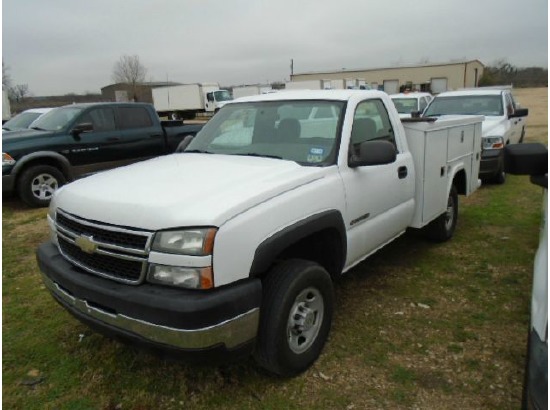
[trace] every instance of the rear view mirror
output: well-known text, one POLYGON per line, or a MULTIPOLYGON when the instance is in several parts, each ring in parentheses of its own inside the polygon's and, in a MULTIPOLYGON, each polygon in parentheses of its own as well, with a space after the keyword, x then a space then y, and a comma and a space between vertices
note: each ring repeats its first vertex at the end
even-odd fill
POLYGON ((366 141, 356 145, 356 153, 351 155, 348 165, 352 168, 363 166, 382 165, 391 163, 395 161, 397 153, 395 146, 391 142, 385 141, 366 141))
POLYGON ((526 108, 516 108, 514 112, 515 113, 510 114, 509 117, 510 118, 524 117, 528 115, 528 109, 526 108))
POLYGON ((72 129, 71 133, 74 137, 78 137, 81 133, 90 132, 94 130, 93 125, 92 123, 82 123, 75 125, 76 126, 72 129))

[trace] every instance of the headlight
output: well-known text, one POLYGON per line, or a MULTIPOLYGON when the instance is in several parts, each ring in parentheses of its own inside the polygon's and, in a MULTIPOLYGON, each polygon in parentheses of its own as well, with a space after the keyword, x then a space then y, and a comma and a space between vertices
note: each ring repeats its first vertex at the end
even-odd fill
POLYGON ((155 236, 154 241, 152 246, 152 250, 161 252, 172 253, 196 256, 204 256, 212 254, 214 244, 214 240, 217 230, 214 228, 197 229, 170 231, 164 231, 158 232, 155 236))
POLYGON ((504 148, 504 142, 502 137, 485 137, 483 138, 482 139, 482 147, 484 150, 493 149, 500 149, 504 148))
POLYGON ((13 165, 17 162, 8 154, 3 152, 2 155, 2 164, 3 166, 8 165, 13 165))
POLYGON ((213 287, 213 275, 211 267, 199 268, 190 268, 186 267, 170 266, 151 264, 148 274, 147 280, 152 283, 155 283, 186 288, 197 289, 209 289, 213 287))

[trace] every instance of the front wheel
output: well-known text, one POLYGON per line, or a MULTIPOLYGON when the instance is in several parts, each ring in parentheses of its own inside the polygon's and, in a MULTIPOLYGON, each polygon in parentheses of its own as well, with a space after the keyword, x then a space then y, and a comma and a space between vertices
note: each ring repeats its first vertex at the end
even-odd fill
POLYGON ((319 356, 327 339, 331 326, 333 310, 333 288, 331 278, 327 271, 315 263, 303 260, 288 260, 274 267, 263 281, 264 290, 257 344, 254 356, 259 365, 271 372, 280 376, 293 376, 308 369, 319 356))
POLYGON ((439 242, 443 242, 449 239, 453 236, 456 227, 458 216, 458 194, 455 186, 452 184, 447 201, 447 210, 425 227, 425 234, 430 239, 439 242))
POLYGON ((19 196, 23 202, 32 207, 44 207, 48 206, 54 192, 67 181, 64 176, 57 168, 47 165, 31 166, 23 172, 17 183, 17 188, 19 196))

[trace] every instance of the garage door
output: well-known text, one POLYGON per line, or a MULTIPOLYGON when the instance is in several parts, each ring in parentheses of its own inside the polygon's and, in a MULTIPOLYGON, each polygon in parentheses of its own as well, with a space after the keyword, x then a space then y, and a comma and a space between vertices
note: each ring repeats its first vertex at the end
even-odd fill
POLYGON ((388 94, 394 94, 398 93, 399 87, 399 81, 397 80, 385 80, 383 81, 384 91, 388 94))
POLYGON ((447 78, 432 78, 431 81, 431 88, 432 94, 436 94, 447 91, 447 78))

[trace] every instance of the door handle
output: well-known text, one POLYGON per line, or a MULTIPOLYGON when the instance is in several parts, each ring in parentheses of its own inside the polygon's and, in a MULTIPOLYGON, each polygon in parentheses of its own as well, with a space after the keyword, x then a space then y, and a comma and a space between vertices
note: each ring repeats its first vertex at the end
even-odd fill
POLYGON ((406 166, 402 166, 398 168, 398 175, 399 179, 403 179, 407 177, 408 173, 408 170, 406 166))
POLYGON ((109 137, 108 136, 107 141, 120 141, 120 138, 118 137, 109 137))
POLYGON ((159 138, 163 136, 162 134, 154 134, 150 135, 150 138, 159 138))

